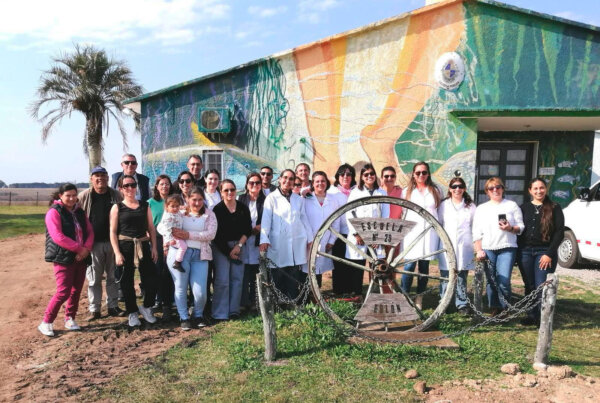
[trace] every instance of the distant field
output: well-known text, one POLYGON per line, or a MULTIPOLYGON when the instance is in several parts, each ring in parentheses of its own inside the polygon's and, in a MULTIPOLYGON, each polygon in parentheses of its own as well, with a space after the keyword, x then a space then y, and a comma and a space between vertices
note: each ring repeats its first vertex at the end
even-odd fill
POLYGON ((48 207, 45 205, 35 206, 18 205, 8 206, 0 206, 0 239, 12 237, 32 233, 41 233, 45 231, 44 217, 48 207))
POLYGON ((11 205, 37 205, 41 206, 43 205, 47 205, 51 194, 56 189, 50 188, 7 188, 3 189, 0 189, 0 206, 5 206, 9 205, 9 200, 11 205))

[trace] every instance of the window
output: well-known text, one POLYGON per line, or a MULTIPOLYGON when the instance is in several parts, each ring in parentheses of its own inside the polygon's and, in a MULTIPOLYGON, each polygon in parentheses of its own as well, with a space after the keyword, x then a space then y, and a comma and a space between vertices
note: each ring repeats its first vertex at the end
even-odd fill
POLYGON ((223 154, 221 150, 208 150, 204 151, 202 156, 203 160, 204 169, 204 173, 210 171, 208 170, 214 169, 218 170, 222 180, 224 176, 223 173, 222 154, 223 154))

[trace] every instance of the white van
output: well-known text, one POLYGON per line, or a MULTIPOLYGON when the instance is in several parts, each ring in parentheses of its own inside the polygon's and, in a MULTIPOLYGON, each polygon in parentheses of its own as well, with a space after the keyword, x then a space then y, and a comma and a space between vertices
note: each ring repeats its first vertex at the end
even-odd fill
POLYGON ((593 185, 591 189, 587 188, 582 189, 579 198, 571 203, 564 209, 565 223, 565 229, 564 238, 558 249, 558 263, 563 267, 570 268, 574 268, 583 260, 600 263, 600 180, 593 185))

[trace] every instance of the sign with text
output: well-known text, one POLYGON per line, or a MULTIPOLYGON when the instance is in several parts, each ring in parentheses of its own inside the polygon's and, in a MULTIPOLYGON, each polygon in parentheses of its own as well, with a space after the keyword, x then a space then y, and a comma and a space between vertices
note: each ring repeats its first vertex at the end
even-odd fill
POLYGON ((406 299, 403 294, 398 293, 394 294, 370 294, 367 300, 353 319, 359 322, 367 322, 372 323, 383 322, 388 323, 412 321, 420 319, 419 315, 406 299))
POLYGON ((356 231, 367 245, 386 245, 393 246, 397 245, 416 224, 416 222, 397 219, 385 218, 350 218, 350 221, 356 231))

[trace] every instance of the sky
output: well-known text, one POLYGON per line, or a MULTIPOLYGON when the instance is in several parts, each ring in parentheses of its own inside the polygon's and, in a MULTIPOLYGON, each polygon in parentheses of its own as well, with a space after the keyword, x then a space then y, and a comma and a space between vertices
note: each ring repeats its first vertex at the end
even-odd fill
MULTIPOLYGON (((237 0, 109 0, 93 3, 70 0, 38 1, 21 0, 0 3, 0 179, 6 183, 88 181, 88 161, 83 151, 84 118, 77 112, 57 125, 45 144, 41 140, 41 124, 29 116, 29 107, 35 98, 41 74, 51 66, 53 57, 72 50, 75 43, 91 44, 105 50, 113 59, 126 61, 144 92, 150 92, 225 69, 422 7, 426 0, 301 0, 295 1, 237 0), (91 4, 99 4, 96 9, 91 10, 91 4)), ((556 0, 506 0, 505 3, 593 25, 600 26, 600 8, 597 0, 560 1, 556 0)), ((120 158, 125 151, 121 135, 113 123, 105 140, 105 166, 110 173, 120 170, 120 158)), ((126 122, 128 151, 141 156, 140 139, 131 122, 126 122)))

